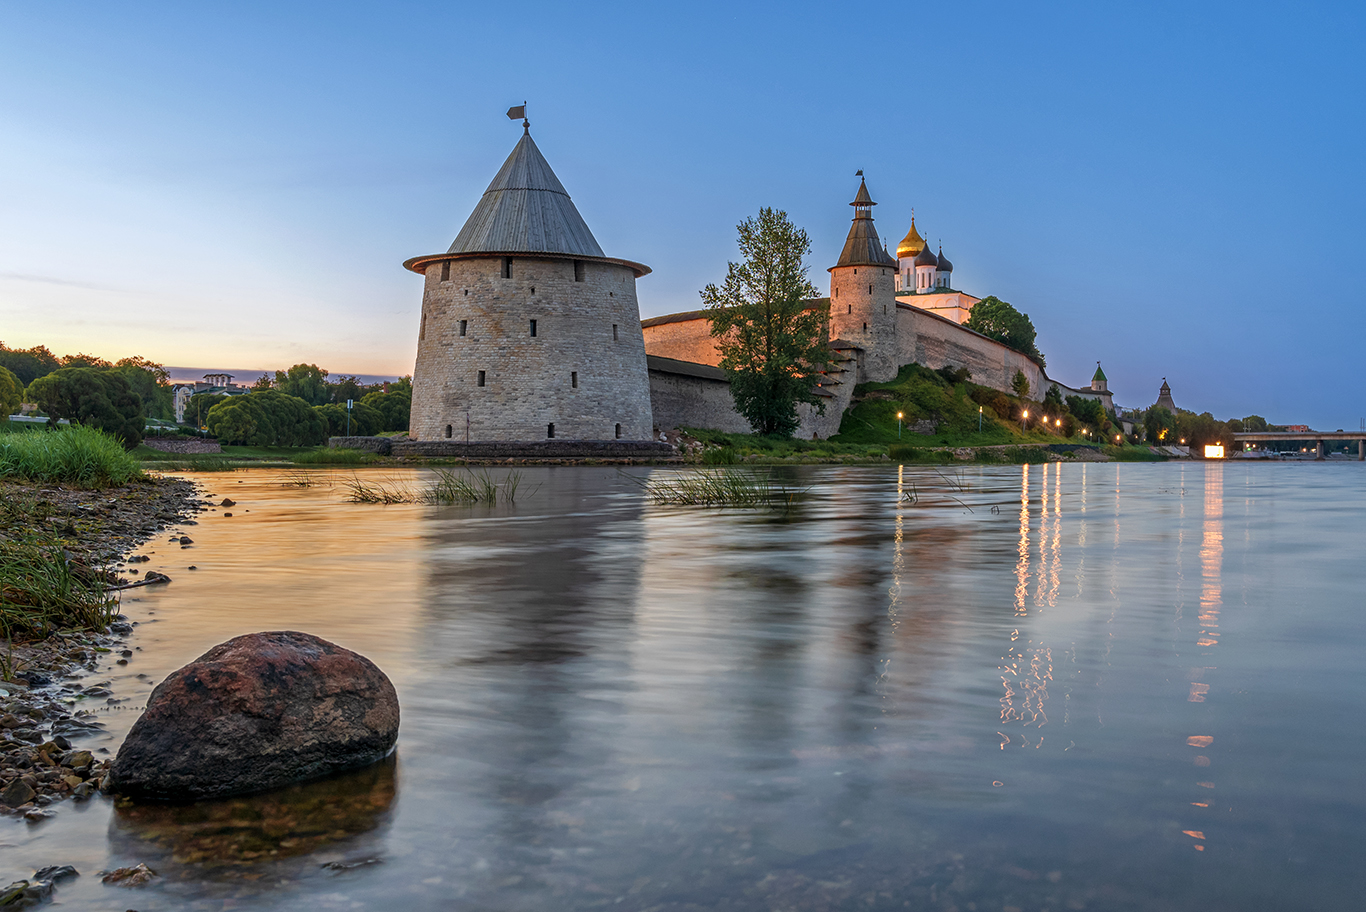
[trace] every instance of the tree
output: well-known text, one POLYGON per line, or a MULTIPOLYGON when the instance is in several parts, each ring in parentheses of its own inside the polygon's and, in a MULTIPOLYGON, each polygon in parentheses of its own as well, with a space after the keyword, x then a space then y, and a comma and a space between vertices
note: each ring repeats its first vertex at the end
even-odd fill
POLYGON ((9 416, 18 411, 24 400, 24 387, 15 374, 6 367, 0 366, 0 421, 7 421, 9 416))
POLYGON ((1022 399, 1028 398, 1030 391, 1030 384, 1028 378, 1022 371, 1017 369, 1012 379, 1011 387, 1016 396, 1022 399))
MULTIPOLYGON (((350 413, 349 432, 350 436, 373 436, 385 429, 385 417, 379 410, 361 402, 354 402, 350 413)), ((313 407, 314 411, 320 415, 327 427, 327 436, 343 436, 348 434, 348 419, 346 405, 342 402, 313 407)))
POLYGON ((221 393, 206 391, 191 395, 187 403, 185 411, 185 421, 193 423, 196 428, 203 426, 208 414, 215 405, 231 397, 221 393))
POLYGON ((335 383, 330 384, 330 402, 344 405, 347 400, 359 400, 366 394, 366 389, 355 376, 340 376, 335 383))
POLYGON ((62 367, 84 367, 102 369, 107 369, 113 366, 108 360, 96 356, 83 353, 64 356, 61 360, 62 367))
POLYGON ((1036 331, 1027 314, 1022 313, 1009 304, 993 296, 988 296, 973 306, 969 318, 963 325, 1034 359, 1042 366, 1046 366, 1045 358, 1035 345, 1036 331))
POLYGON ((19 379, 20 383, 26 386, 36 379, 51 373, 62 366, 58 358, 51 353, 44 345, 21 350, 9 349, 0 342, 0 365, 8 369, 19 379))
POLYGON ((411 397, 411 382, 401 385, 392 383, 389 392, 370 392, 363 397, 360 402, 382 413, 384 431, 407 431, 410 425, 411 397))
POLYGON ((325 442, 326 424, 322 417, 302 399, 273 390, 228 397, 208 411, 207 422, 210 433, 226 444, 256 446, 307 446, 325 442))
POLYGON ((169 383, 169 373, 165 367, 140 356, 133 356, 118 360, 110 370, 123 376, 142 400, 146 412, 153 417, 169 420, 174 417, 173 395, 169 383))
POLYGON ((1054 385, 1048 388, 1043 400, 1043 405, 1054 412, 1061 412, 1064 408, 1064 404, 1062 395, 1058 387, 1054 385))
POLYGON ((299 398, 311 405, 321 405, 331 401, 331 392, 325 380, 329 373, 313 364, 297 364, 285 371, 276 371, 273 388, 284 394, 299 398))
POLYGON ((1171 411, 1164 407, 1155 405, 1148 408, 1144 416, 1144 430, 1146 439, 1149 443, 1172 444, 1176 442, 1173 438, 1176 427, 1176 420, 1171 411))
POLYGON ((791 436, 799 425, 796 409, 798 402, 813 405, 823 414, 824 402, 814 393, 818 378, 829 359, 824 337, 830 306, 808 307, 807 302, 819 294, 808 278, 804 260, 811 248, 806 232, 793 226, 783 211, 762 207, 757 218, 747 218, 737 226, 742 263, 728 263, 728 274, 722 286, 708 285, 700 292, 721 358, 720 365, 728 374, 735 406, 757 433, 791 436))
POLYGON ((142 440, 146 419, 142 401, 123 376, 115 372, 87 367, 66 367, 39 378, 29 385, 27 397, 49 415, 49 424, 54 425, 61 418, 103 430, 120 440, 127 449, 135 448, 142 440))
POLYGON ((1100 428, 1105 419, 1105 414, 1103 404, 1098 400, 1080 396, 1068 396, 1065 401, 1069 412, 1082 422, 1092 427, 1100 428))

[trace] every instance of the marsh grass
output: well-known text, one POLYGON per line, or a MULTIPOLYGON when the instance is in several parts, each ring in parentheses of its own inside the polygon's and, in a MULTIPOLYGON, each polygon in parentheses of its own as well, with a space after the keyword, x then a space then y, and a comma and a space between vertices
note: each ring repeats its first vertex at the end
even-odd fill
POLYGON ((439 505, 480 504, 493 505, 500 501, 509 504, 515 503, 522 483, 521 472, 512 471, 499 480, 486 470, 474 471, 455 471, 442 469, 437 471, 436 478, 423 487, 415 490, 398 483, 373 481, 355 476, 345 483, 348 500, 353 503, 386 504, 414 503, 439 505))
POLYGON ((358 449, 350 448, 326 448, 298 454, 291 459, 295 465, 339 465, 348 466, 372 464, 381 461, 379 456, 358 449))
POLYGON ((127 452, 115 438, 94 428, 74 425, 57 430, 0 436, 0 478, 13 478, 40 482, 70 484, 82 488, 100 488, 121 485, 144 476, 138 459, 127 452))
POLYGON ((643 482, 629 475, 624 476, 643 485, 645 492, 655 504, 667 506, 735 507, 766 509, 789 509, 805 496, 808 489, 788 487, 776 481, 771 473, 745 469, 717 468, 677 473, 668 478, 653 477, 643 482))

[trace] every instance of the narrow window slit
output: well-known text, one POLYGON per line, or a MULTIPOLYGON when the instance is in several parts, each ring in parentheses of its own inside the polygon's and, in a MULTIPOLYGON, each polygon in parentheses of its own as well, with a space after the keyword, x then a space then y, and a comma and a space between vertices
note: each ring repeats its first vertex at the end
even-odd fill
POLYGON ((577 389, 578 387, 578 375, 576 371, 572 371, 571 374, 571 384, 572 388, 577 389))
POLYGON ((459 324, 459 336, 464 337, 467 335, 467 320, 460 320, 458 326, 459 324))
POLYGON ((529 321, 530 327, 530 337, 537 337, 537 320, 533 319, 529 321))
POLYGON ((552 440, 555 436, 555 426, 553 422, 548 424, 547 429, 547 438, 552 440))
POLYGON ((477 387, 484 387, 486 384, 486 373, 483 369, 477 372, 477 387))

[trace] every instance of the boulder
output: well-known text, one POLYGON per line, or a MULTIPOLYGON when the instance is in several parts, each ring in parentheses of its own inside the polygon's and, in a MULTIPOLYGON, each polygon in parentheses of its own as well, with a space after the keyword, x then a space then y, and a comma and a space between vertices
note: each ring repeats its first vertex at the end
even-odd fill
POLYGON ((312 635, 288 630, 244 635, 218 645, 159 684, 118 752, 108 777, 108 790, 135 798, 162 801, 183 801, 249 794, 368 765, 388 755, 396 742, 400 716, 396 692, 385 674, 365 657, 312 635))

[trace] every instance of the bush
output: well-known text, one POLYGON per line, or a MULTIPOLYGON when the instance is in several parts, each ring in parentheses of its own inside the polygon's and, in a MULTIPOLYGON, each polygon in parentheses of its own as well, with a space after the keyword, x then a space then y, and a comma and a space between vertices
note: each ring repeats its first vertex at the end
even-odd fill
POLYGON ((383 432, 406 432, 410 425, 411 397, 411 385, 400 382, 388 392, 370 392, 361 399, 361 404, 377 410, 383 417, 383 432))
POLYGON ((102 430, 114 436, 129 450, 141 443, 146 419, 142 401, 122 375, 92 367, 71 367, 61 369, 33 381, 28 390, 28 397, 49 415, 49 423, 55 426, 55 419, 65 418, 75 423, 102 430))
POLYGON ((1067 396, 1066 401, 1067 409, 1071 414, 1084 423, 1093 427, 1100 427, 1105 418, 1104 407, 1099 400, 1078 396, 1067 396))
POLYGON ((326 424, 323 418, 302 399, 272 390, 264 390, 229 398, 213 406, 206 417, 209 431, 225 445, 268 446, 309 446, 323 443, 326 437, 326 424))
POLYGON ((120 442, 110 435, 92 427, 74 425, 61 429, 38 433, 12 434, 0 438, 0 478, 15 478, 42 482, 71 484, 86 488, 97 488, 123 484, 142 475, 139 461, 122 447, 120 442))
POLYGON ((1001 391, 986 387, 978 387, 972 389, 969 395, 973 402, 992 411, 996 417, 1004 421, 1013 421, 1018 419, 1022 407, 1018 400, 1001 391))

